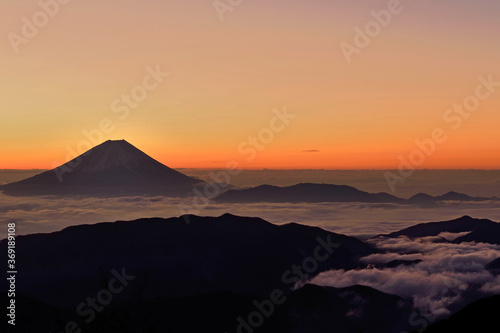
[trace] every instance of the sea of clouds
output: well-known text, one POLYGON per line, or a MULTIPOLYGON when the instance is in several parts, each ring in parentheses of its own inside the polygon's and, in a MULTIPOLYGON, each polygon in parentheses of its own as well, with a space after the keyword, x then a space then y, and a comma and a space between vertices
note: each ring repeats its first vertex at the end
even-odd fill
MULTIPOLYGON (((205 216, 219 216, 225 213, 243 216, 260 217, 272 223, 279 224, 294 222, 312 226, 318 226, 330 231, 365 238, 380 234, 399 230, 418 223, 454 219, 464 215, 500 221, 500 211, 496 206, 486 202, 470 203, 466 204, 449 202, 445 206, 429 208, 389 204, 341 203, 292 204, 282 203, 228 204, 211 203, 198 210, 192 203, 193 198, 143 197, 139 196, 110 198, 70 197, 42 196, 34 197, 13 197, 0 193, 0 225, 5 225, 9 222, 17 222, 18 234, 44 233, 56 231, 72 225, 87 224, 152 217, 161 217, 165 218, 182 216, 181 208, 191 207, 190 213, 205 216)), ((6 226, 0 229, 0 238, 5 238, 6 226)))
POLYGON ((413 239, 403 236, 397 238, 379 237, 367 241, 383 252, 362 258, 362 261, 368 265, 366 269, 350 270, 333 270, 321 273, 310 282, 321 286, 344 287, 355 285, 362 285, 371 287, 387 293, 413 299, 415 307, 435 318, 439 318, 449 315, 453 307, 458 307, 469 302, 471 297, 477 298, 500 293, 500 276, 495 276, 485 269, 485 265, 500 257, 500 245, 481 243, 467 242, 456 244, 444 240, 458 238, 460 234, 445 233, 435 237, 426 237, 413 239), (423 260, 416 264, 408 266, 403 265, 393 268, 380 268, 380 265, 394 260, 423 260))

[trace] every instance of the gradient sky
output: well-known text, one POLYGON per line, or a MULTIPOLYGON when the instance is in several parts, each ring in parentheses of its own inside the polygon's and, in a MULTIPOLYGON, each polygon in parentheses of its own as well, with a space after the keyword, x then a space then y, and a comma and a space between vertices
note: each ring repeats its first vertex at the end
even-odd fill
POLYGON ((244 1, 221 21, 210 0, 156 1, 122 0, 74 0, 67 4, 32 38, 15 53, 7 35, 12 32, 21 35, 24 16, 30 20, 40 9, 37 1, 0 0, 0 35, 0 135, 0 168, 51 168, 66 161, 68 147, 75 150, 86 138, 81 131, 96 129, 103 118, 110 118, 115 128, 99 140, 124 139, 170 167, 221 168, 230 160, 237 160, 243 168, 309 168, 342 169, 397 168, 400 156, 407 157, 416 147, 414 141, 430 138, 434 128, 443 128, 448 137, 419 168, 500 168, 500 89, 481 104, 478 109, 455 130, 442 119, 446 110, 475 92, 479 75, 500 80, 500 43, 500 3, 496 0, 436 0, 402 1, 403 10, 348 64, 339 47, 342 42, 354 44, 354 26, 364 27, 372 19, 370 11, 386 9, 388 1, 308 0, 244 1), (171 74, 124 120, 111 107, 112 102, 142 82, 148 66, 157 67, 171 74), (237 151, 240 145, 269 125, 274 110, 285 108, 297 117, 250 161, 237 151))

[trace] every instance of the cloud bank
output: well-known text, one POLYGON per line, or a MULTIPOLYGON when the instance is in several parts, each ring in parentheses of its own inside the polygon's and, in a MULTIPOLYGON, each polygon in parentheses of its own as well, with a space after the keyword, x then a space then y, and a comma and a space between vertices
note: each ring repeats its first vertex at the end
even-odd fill
MULTIPOLYGON (((411 207, 391 204, 337 203, 291 204, 286 203, 226 204, 212 203, 198 211, 191 212, 198 215, 217 216, 227 213, 244 216, 258 216, 272 223, 281 224, 293 222, 320 227, 330 231, 355 236, 368 238, 383 233, 393 232, 421 222, 449 220, 465 215, 500 221, 500 210, 496 206, 486 203, 471 203, 467 204, 449 203, 445 206, 432 208, 411 207)), ((71 225, 86 224, 151 217, 171 217, 183 215, 178 207, 192 207, 193 198, 143 197, 138 196, 117 198, 90 198, 43 196, 35 197, 12 197, 0 194, 0 225, 17 220, 19 234, 23 234, 56 231, 71 225)), ((0 238, 4 238, 6 229, 2 227, 0 231, 0 238)))
POLYGON ((465 293, 473 293, 484 296, 500 292, 500 278, 494 276, 485 269, 485 265, 500 256, 500 246, 486 243, 470 243, 452 244, 439 237, 429 237, 410 239, 406 237, 392 238, 379 237, 370 241, 374 246, 386 252, 362 258, 362 262, 367 263, 367 268, 363 269, 346 271, 342 270, 334 270, 321 273, 310 282, 321 286, 344 287, 355 285, 365 285, 387 293, 394 294, 407 298, 412 298, 416 307, 433 316, 439 318, 450 314, 450 308, 463 302, 465 293), (399 266, 395 268, 378 268, 373 265, 388 263, 393 260, 416 260, 417 258, 423 261, 411 266, 399 266))

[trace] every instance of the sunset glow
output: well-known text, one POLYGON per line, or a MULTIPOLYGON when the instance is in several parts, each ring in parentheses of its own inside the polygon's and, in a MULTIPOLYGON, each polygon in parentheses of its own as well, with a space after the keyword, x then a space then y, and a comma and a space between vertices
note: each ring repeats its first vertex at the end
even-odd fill
POLYGON ((220 16, 211 1, 141 1, 135 0, 75 1, 60 6, 57 13, 31 38, 13 47, 11 32, 22 37, 23 17, 31 18, 42 9, 37 2, 1 1, 0 8, 3 16, 0 26, 3 37, 0 43, 0 88, 2 97, 0 131, 0 168, 35 168, 48 169, 66 162, 68 157, 109 139, 124 139, 168 166, 176 168, 225 168, 230 160, 247 169, 395 169, 418 148, 416 142, 430 139, 434 130, 440 127, 446 136, 417 168, 437 169, 500 168, 500 94, 498 1, 401 1, 399 13, 364 47, 348 63, 340 47, 343 42, 355 45, 356 27, 364 28, 375 17, 370 13, 388 9, 388 1, 251 1, 247 1, 220 16), (476 93, 481 79, 493 81, 491 93, 460 121, 447 111, 476 93), (285 110, 295 116, 282 130, 262 134, 276 115, 272 110, 285 110), (123 95, 135 94, 140 97, 146 92, 125 114, 123 95), (156 81, 150 71, 166 73, 156 81), (248 143, 251 137, 257 138, 259 147, 248 143), (100 131, 104 119, 106 132, 100 131))

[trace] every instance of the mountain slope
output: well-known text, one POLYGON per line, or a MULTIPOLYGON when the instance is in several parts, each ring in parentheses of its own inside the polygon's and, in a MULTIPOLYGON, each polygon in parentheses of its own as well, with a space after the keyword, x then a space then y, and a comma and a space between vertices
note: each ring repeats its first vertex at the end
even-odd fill
POLYGON ((18 182, 0 186, 0 190, 9 195, 73 194, 110 195, 151 194, 186 195, 199 180, 187 176, 166 166, 152 158, 124 140, 112 141, 108 140, 72 160, 57 168, 18 182))
MULTIPOLYGON (((448 319, 442 320, 428 327, 425 331, 427 333, 440 333, 444 332, 457 333, 466 333, 475 332, 494 333, 498 332, 499 325, 498 320, 498 310, 500 307, 500 294, 479 300, 465 307, 465 308, 449 317, 448 319)), ((412 332, 414 333, 421 332, 422 330, 412 332)))
POLYGON ((487 264, 485 268, 492 274, 496 276, 496 275, 500 275, 500 258, 498 258, 487 264))
POLYGON ((485 219, 476 219, 469 216, 464 216, 454 220, 437 222, 423 223, 395 232, 382 236, 391 237, 407 236, 413 238, 420 237, 437 236, 443 232, 454 233, 463 233, 467 232, 468 233, 457 238, 451 241, 455 243, 466 242, 482 242, 494 244, 500 244, 500 223, 485 219))
POLYGON ((303 203, 324 202, 347 202, 380 203, 405 204, 431 206, 436 205, 443 201, 459 201, 470 202, 496 200, 496 198, 491 198, 471 197, 467 195, 454 192, 449 192, 443 195, 434 197, 426 194, 420 193, 408 199, 400 198, 387 193, 370 193, 362 191, 350 186, 344 185, 304 183, 294 185, 285 187, 266 185, 245 189, 236 189, 228 191, 215 198, 215 202, 234 203, 250 203, 255 202, 294 203, 305 202, 303 203))
POLYGON ((412 302, 398 296, 384 293, 369 287, 356 285, 344 288, 321 287, 314 285, 307 285, 292 294, 289 299, 280 310, 275 319, 275 332, 305 333, 328 332, 346 332, 353 333, 357 332, 376 333, 380 332, 393 333, 399 333, 409 328, 408 318, 413 310, 412 302))
POLYGON ((231 190, 224 193, 214 200, 220 202, 236 203, 243 202, 290 202, 294 203, 301 202, 359 202, 382 203, 402 203, 404 200, 385 193, 375 194, 368 193, 346 185, 318 184, 304 183, 286 187, 281 187, 268 185, 264 185, 253 188, 241 190, 231 190))
MULTIPOLYGON (((222 291, 256 295, 266 295, 275 288, 292 289, 297 282, 332 268, 358 268, 357 258, 377 252, 358 239, 325 231, 321 229, 295 224, 277 226, 258 218, 245 218, 227 214, 219 217, 207 217, 189 216, 189 225, 183 217, 166 219, 157 218, 70 227, 56 233, 21 236, 17 238, 17 260, 23 263, 23 273, 18 276, 19 292, 55 306, 63 306, 84 299, 98 287, 104 273, 107 277, 113 269, 118 270, 124 268, 126 272, 146 281, 145 297, 175 297, 222 291), (321 260, 315 258, 321 254, 321 260)), ((0 244, 0 251, 6 251, 6 240, 0 244)))
MULTIPOLYGON (((95 320, 87 324, 70 308, 64 310, 58 309, 22 296, 18 296, 19 317, 15 327, 22 333, 49 332, 65 332, 65 322, 76 321, 82 333, 93 332, 166 332, 175 333, 192 332, 227 333, 247 332, 248 317, 257 310, 256 303, 260 305, 269 316, 264 319, 261 326, 255 328, 254 333, 330 332, 349 333, 361 332, 372 333, 398 333, 410 327, 408 320, 412 310, 411 301, 367 287, 355 286, 344 288, 335 288, 307 285, 279 299, 281 304, 270 305, 268 297, 237 294, 228 292, 221 292, 174 298, 165 297, 142 301, 124 301, 118 298, 96 316, 95 320), (247 324, 242 324, 237 318, 241 318, 247 324)), ((0 330, 7 332, 8 326, 3 320, 0 324, 0 330)))

